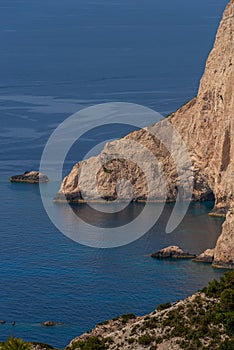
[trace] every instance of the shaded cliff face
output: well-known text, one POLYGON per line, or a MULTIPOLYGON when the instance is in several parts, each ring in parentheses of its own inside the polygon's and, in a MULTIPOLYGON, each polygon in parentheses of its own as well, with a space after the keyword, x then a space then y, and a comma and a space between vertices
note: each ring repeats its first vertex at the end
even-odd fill
POLYGON ((234 1, 230 1, 225 11, 219 28, 214 46, 208 58, 204 74, 201 80, 197 98, 193 105, 189 104, 172 115, 170 120, 180 133, 188 148, 192 158, 199 173, 206 180, 213 191, 216 199, 216 209, 222 208, 227 209, 232 198, 233 186, 234 160, 234 98, 234 1))
POLYGON ((226 214, 226 221, 223 225, 222 233, 218 240, 215 250, 214 265, 221 266, 234 267, 234 218, 233 214, 234 174, 234 1, 232 0, 228 4, 219 27, 214 47, 209 56, 206 65, 205 72, 201 80, 197 98, 193 106, 188 106, 179 110, 171 116, 171 121, 181 134, 189 150, 198 172, 202 178, 206 179, 215 196, 215 203, 214 214, 221 215, 226 214))
MULTIPOLYGON (((219 239, 215 251, 215 264, 232 267, 234 263, 234 249, 232 249, 234 241, 234 218, 233 214, 234 204, 233 200, 234 186, 234 68, 234 0, 231 0, 227 6, 217 34, 214 46, 208 58, 204 74, 201 80, 197 97, 192 100, 173 114, 167 119, 176 129, 185 143, 189 152, 192 164, 191 169, 194 174, 194 183, 193 196, 194 200, 205 200, 215 198, 215 207, 212 215, 227 215, 222 234, 219 239)), ((115 150, 121 156, 121 152, 136 153, 133 149, 126 146, 124 140, 133 140, 147 147, 159 159, 166 179, 168 200, 175 200, 177 195, 178 177, 175 165, 170 153, 163 144, 144 129, 130 134, 123 139, 106 144, 105 148, 98 157, 91 158, 76 164, 71 172, 64 180, 57 198, 58 200, 63 193, 69 201, 81 201, 85 192, 85 199, 92 200, 100 197, 109 200, 128 197, 130 190, 126 185, 117 190, 116 185, 122 178, 126 178, 133 184, 132 191, 133 200, 143 200, 147 198, 160 199, 164 196, 159 176, 154 176, 154 193, 149 193, 145 173, 131 161, 124 161, 119 157, 108 161, 108 156, 115 150), (97 173, 96 182, 91 179, 93 173, 97 173)), ((144 171, 152 165, 146 155, 141 149, 137 154, 137 158, 143 166, 144 171)), ((175 147, 174 152, 179 152, 179 146, 175 147)), ((157 168, 153 171, 157 174, 157 168)), ((161 127, 156 124, 155 128, 161 127)))

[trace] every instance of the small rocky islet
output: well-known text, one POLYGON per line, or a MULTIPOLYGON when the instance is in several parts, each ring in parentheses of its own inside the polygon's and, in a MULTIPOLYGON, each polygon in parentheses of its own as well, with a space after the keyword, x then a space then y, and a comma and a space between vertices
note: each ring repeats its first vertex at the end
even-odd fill
POLYGON ((186 252, 178 246, 169 246, 153 253, 150 255, 152 258, 159 259, 192 259, 192 261, 196 262, 209 263, 213 263, 214 257, 214 249, 208 249, 206 250, 202 253, 198 255, 187 252, 186 252))
POLYGON ((151 254, 152 259, 153 258, 160 259, 166 259, 170 258, 177 259, 195 259, 197 255, 186 252, 183 251, 180 247, 176 246, 170 246, 165 248, 164 248, 156 252, 151 254))
POLYGON ((31 183, 35 184, 42 183, 47 183, 49 182, 49 178, 44 174, 41 173, 37 171, 25 171, 23 174, 17 175, 10 177, 10 182, 16 182, 31 183))

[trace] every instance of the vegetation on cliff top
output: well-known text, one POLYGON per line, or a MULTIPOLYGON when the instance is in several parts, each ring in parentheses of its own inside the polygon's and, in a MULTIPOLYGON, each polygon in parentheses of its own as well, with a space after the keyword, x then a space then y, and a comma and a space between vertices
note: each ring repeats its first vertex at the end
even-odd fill
POLYGON ((218 281, 214 280, 205 288, 194 296, 173 305, 168 303, 158 306, 156 311, 151 314, 144 317, 140 321, 136 319, 135 323, 127 324, 121 332, 114 332, 111 323, 113 320, 104 322, 103 325, 107 328, 109 322, 111 337, 102 336, 102 328, 98 329, 98 326, 94 329, 96 336, 91 332, 86 339, 79 339, 72 345, 71 350, 81 349, 85 350, 128 349, 141 348, 146 348, 153 350, 157 349, 161 343, 170 341, 180 347, 180 349, 196 350, 200 349, 205 350, 227 350, 234 349, 234 271, 229 271, 218 281))
MULTIPOLYGON (((67 347, 66 350, 80 350, 137 349, 143 349, 156 350, 162 342, 167 342, 173 350, 173 343, 176 348, 191 350, 234 350, 234 270, 226 272, 220 281, 213 280, 206 288, 191 297, 172 305, 168 303, 161 305, 152 313, 144 317, 136 318, 136 316, 131 314, 123 315, 112 320, 103 322, 89 332, 77 339, 72 345, 67 347), (119 327, 118 331, 116 331, 116 323, 119 327), (108 333, 112 333, 109 337, 108 333)), ((40 350, 53 349, 49 345, 35 344, 24 342, 20 339, 15 339, 11 337, 4 343, 0 343, 0 350, 40 350)))

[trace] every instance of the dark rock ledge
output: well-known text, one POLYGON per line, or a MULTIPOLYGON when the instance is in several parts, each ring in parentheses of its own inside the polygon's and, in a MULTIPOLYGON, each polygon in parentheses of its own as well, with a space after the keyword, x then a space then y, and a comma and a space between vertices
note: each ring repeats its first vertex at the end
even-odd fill
POLYGON ((45 175, 36 171, 27 171, 23 174, 17 175, 11 177, 10 180, 12 182, 16 182, 33 183, 45 183, 49 182, 49 178, 45 175))

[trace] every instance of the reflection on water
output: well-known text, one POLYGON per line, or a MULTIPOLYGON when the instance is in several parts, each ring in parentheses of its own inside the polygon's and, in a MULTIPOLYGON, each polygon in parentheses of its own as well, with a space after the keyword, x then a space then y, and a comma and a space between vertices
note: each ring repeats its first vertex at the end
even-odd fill
MULTIPOLYGON (((166 204, 163 212, 155 226, 144 236, 132 243, 118 248, 108 249, 95 249, 75 243, 59 232, 49 220, 41 202, 38 185, 10 183, 4 180, 1 185, 1 193, 4 199, 4 205, 0 211, 1 227, 0 249, 1 253, 0 268, 0 277, 1 281, 0 300, 5 300, 1 305, 1 319, 17 321, 15 328, 8 324, 1 327, 1 340, 6 339, 10 334, 30 340, 43 341, 62 348, 74 337, 92 327, 97 323, 120 314, 131 312, 138 314, 144 314, 153 310, 157 304, 180 299, 203 287, 211 278, 217 278, 224 272, 213 268, 208 264, 197 264, 190 261, 158 261, 151 258, 148 254, 171 244, 179 245, 187 251, 198 253, 207 248, 213 247, 221 229, 222 219, 210 217, 206 214, 212 209, 213 203, 192 203, 186 216, 178 228, 171 234, 165 234, 165 228, 174 204, 166 204), (41 322, 49 319, 62 322, 61 326, 50 329, 39 326, 41 322)), ((123 225, 143 211, 144 203, 132 203, 123 211, 107 215, 100 212, 90 214, 90 208, 84 204, 72 206, 76 213, 84 219, 98 226, 90 226, 93 240, 98 240, 95 231, 97 227, 108 231, 113 226, 123 225), (108 216, 108 225, 105 224, 108 216)), ((51 207, 56 218, 70 229, 78 223, 71 207, 49 201, 51 207)), ((158 203, 150 205, 152 216, 158 209, 158 203)), ((126 235, 135 233, 126 231, 126 235)), ((99 209, 105 209, 102 204, 99 209)))
MULTIPOLYGON (((208 248, 213 248, 221 231, 222 218, 209 217, 208 212, 212 209, 214 202, 200 203, 191 203, 187 213, 181 224, 170 234, 165 233, 166 226, 173 209, 175 203, 167 203, 159 219, 149 232, 139 240, 149 241, 152 246, 160 247, 164 245, 175 244, 179 245, 190 252, 199 253, 208 248)), ((102 228, 105 233, 107 228, 120 227, 126 225, 137 217, 143 211, 145 203, 131 203, 123 210, 117 211, 119 203, 111 203, 107 204, 99 203, 95 203, 96 210, 92 209, 88 204, 74 204, 67 206, 61 203, 54 203, 54 214, 66 227, 70 226, 79 225, 75 219, 73 214, 71 214, 70 207, 77 217, 90 225, 90 230, 93 226, 93 239, 95 239, 95 227, 102 228), (104 208, 108 205, 113 207, 113 213, 106 213, 104 208)), ((161 204, 157 203, 150 203, 149 207, 151 216, 155 215, 161 208, 161 204)), ((125 235, 134 235, 134 232, 127 231, 125 235)), ((142 221, 142 227, 146 224, 142 221)), ((97 234, 96 239, 99 239, 97 234)))
POLYGON ((85 222, 98 227, 108 228, 109 227, 119 227, 127 224, 135 219, 142 211, 144 207, 144 204, 132 203, 128 204, 126 208, 122 209, 122 203, 109 203, 103 204, 95 203, 95 210, 87 204, 70 205, 74 213, 85 222), (110 212, 106 212, 107 206, 109 207, 108 210, 110 212), (111 209, 113 212, 111 213, 111 209))

